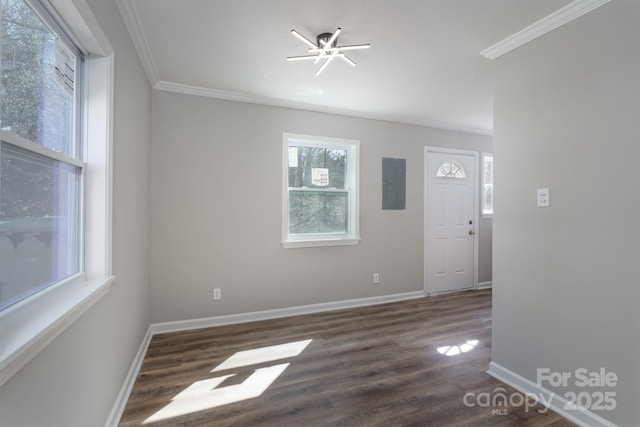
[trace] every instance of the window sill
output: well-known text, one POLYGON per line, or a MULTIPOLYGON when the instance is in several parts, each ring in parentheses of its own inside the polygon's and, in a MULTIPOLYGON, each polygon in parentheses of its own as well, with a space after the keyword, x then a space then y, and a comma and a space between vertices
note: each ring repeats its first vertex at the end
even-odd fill
POLYGON ((342 238, 338 239, 324 239, 302 240, 294 240, 284 241, 282 244, 284 248, 314 247, 335 246, 356 245, 360 242, 361 238, 342 238))
POLYGON ((0 321, 3 325, 0 335, 0 387, 6 382, 93 305, 107 293, 114 278, 114 276, 91 280, 84 280, 84 275, 80 274, 33 297, 8 308, 0 314, 0 321))

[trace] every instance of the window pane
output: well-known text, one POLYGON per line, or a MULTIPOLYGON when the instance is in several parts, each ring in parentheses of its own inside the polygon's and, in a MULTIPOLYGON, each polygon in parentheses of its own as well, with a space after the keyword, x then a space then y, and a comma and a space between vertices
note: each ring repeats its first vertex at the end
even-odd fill
POLYGON ((3 142, 0 151, 0 310, 78 271, 78 206, 79 168, 23 150, 3 142))
POLYGON ((436 176, 438 177, 453 178, 459 178, 461 179, 466 178, 466 174, 463 169, 461 165, 453 161, 449 161, 451 162, 446 162, 441 165, 438 169, 436 176))
POLYGON ((492 214, 493 212, 493 186, 485 186, 484 188, 483 205, 483 213, 486 214, 492 214))
POLYGON ((347 151, 343 149, 321 148, 315 147, 289 146, 289 187, 294 188, 312 188, 345 189, 347 165, 347 151))
POLYGON ((58 61, 56 63, 56 36, 46 27, 32 10, 22 0, 2 0, 2 38, 1 121, 1 126, 4 131, 12 131, 23 138, 71 156, 76 155, 73 148, 74 132, 74 97, 73 92, 76 61, 75 56, 59 42, 57 48, 58 61))
POLYGON ((348 192, 314 191, 295 191, 291 190, 289 198, 289 234, 338 233, 346 233, 347 229, 348 207, 347 209, 348 196, 348 192))
POLYGON ((483 181, 484 185, 493 185, 493 157, 491 156, 484 156, 484 160, 483 177, 483 181))
POLYGON ((493 214, 493 155, 483 155, 483 176, 482 174, 483 181, 483 209, 482 207, 483 214, 493 214))

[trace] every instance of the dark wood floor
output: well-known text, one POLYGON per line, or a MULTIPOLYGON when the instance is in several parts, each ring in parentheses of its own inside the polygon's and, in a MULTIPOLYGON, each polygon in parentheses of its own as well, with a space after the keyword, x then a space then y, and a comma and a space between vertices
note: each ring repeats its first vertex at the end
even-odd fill
MULTIPOLYGON (((496 393, 497 387, 503 387, 508 395, 515 391, 486 374, 490 360, 491 334, 491 291, 472 291, 375 306, 154 336, 122 418, 120 426, 159 425, 200 426, 539 426, 574 426, 554 412, 538 413, 540 408, 471 406, 464 403, 474 403, 479 393, 496 393), (189 405, 185 389, 193 390, 202 381, 233 374, 218 385, 218 394, 237 389, 260 368, 269 368, 284 363, 290 363, 260 396, 203 410, 193 407, 197 411, 155 422, 144 422, 174 400, 173 407, 181 408, 176 402, 189 405), (300 355, 214 372, 210 372, 236 352, 312 339, 300 355), (450 352, 465 351, 453 356, 441 354, 446 346, 453 346, 450 352), (477 346, 459 346, 470 340, 478 340, 477 346)), ((199 402, 212 402, 212 384, 208 384, 199 402)))

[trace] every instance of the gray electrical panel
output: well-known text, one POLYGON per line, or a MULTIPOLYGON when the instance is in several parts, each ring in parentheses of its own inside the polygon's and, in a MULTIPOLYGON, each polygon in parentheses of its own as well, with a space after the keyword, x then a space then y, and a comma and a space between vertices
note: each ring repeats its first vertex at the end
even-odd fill
POLYGON ((406 159, 382 158, 382 209, 393 209, 398 210, 405 209, 406 189, 406 159))

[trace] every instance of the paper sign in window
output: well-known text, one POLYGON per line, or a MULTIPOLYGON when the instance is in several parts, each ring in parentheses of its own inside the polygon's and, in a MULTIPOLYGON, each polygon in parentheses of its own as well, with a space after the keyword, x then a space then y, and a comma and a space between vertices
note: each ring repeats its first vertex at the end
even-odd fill
POLYGON ((329 186, 329 168, 312 168, 312 184, 315 186, 329 186))
POLYGON ((55 46, 55 58, 54 79, 69 95, 73 96, 75 84, 75 66, 76 58, 64 44, 60 39, 56 39, 55 46))

